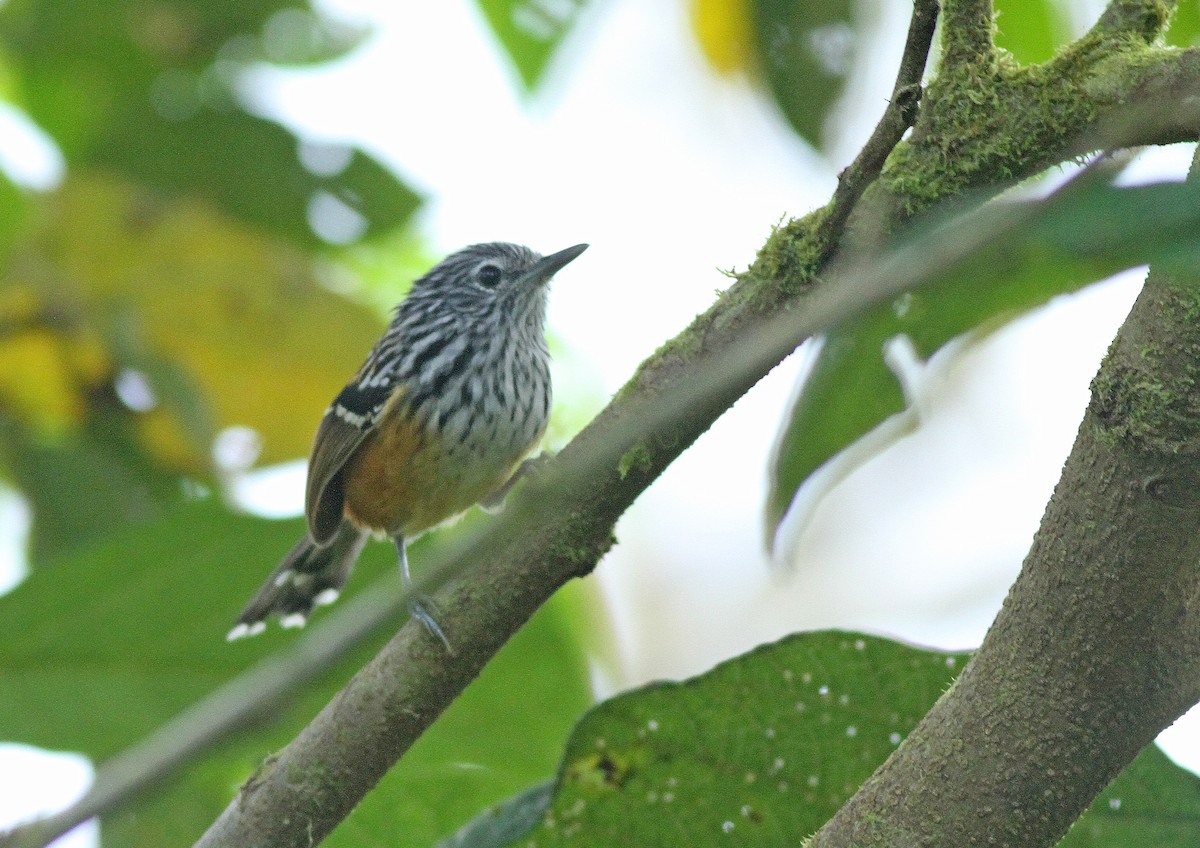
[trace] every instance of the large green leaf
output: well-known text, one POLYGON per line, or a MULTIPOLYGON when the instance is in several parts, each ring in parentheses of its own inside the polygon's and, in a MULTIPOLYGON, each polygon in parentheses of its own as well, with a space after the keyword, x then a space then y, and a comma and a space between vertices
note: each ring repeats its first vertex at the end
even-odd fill
POLYGON ((122 113, 89 154, 89 163, 127 174, 158 189, 209 200, 237 218, 298 243, 344 243, 396 229, 405 223, 421 199, 376 160, 353 148, 330 152, 338 167, 322 174, 301 163, 298 140, 281 125, 239 110, 221 111, 204 108, 180 120, 166 120, 148 108, 122 113))
MULTIPOLYGON (((655 684, 609 700, 582 717, 568 744, 552 799, 533 830, 512 840, 513 845, 792 845, 821 826, 907 735, 957 673, 967 656, 918 649, 863 634, 828 631, 795 635, 757 649, 686 682, 655 684)), ((530 819, 530 810, 521 804, 491 812, 485 820, 502 830, 509 814, 530 819)))
POLYGON ((1150 745, 1106 788, 1060 843, 1060 848, 1140 848, 1147 845, 1156 848, 1195 848, 1200 830, 1200 778, 1170 761, 1157 745, 1150 745))
POLYGON ((832 107, 840 95, 857 53, 857 42, 860 36, 855 4, 850 0, 829 0, 825 2, 793 2, 789 0, 752 0, 755 51, 760 68, 781 111, 798 134, 814 147, 821 148, 821 131, 832 107))
POLYGON ((489 26, 517 72, 522 83, 527 91, 534 91, 542 81, 551 59, 582 13, 587 0, 561 0, 551 3, 528 0, 475 0, 489 26))
POLYGON ((999 202, 960 219, 941 217, 922 224, 879 262, 921 268, 919 288, 890 303, 864 312, 859 319, 829 334, 811 375, 790 411, 778 443, 767 507, 767 538, 771 541, 801 487, 829 460, 904 408, 904 398, 881 353, 886 340, 903 334, 910 338, 919 356, 928 357, 952 339, 976 328, 993 328, 1058 295, 1133 266, 1159 260, 1190 264, 1197 261, 1196 238, 1200 231, 1200 188, 1189 183, 1120 188, 1087 178, 1043 200, 1019 204, 999 202), (975 245, 967 255, 955 255, 939 268, 929 264, 955 243, 975 245))
MULTIPOLYGON (((439 848, 566 845, 794 845, 824 824, 903 739, 947 687, 968 655, 924 650, 861 634, 828 631, 796 635, 757 649, 684 683, 656 684, 606 701, 584 716, 570 738, 556 784, 533 787, 480 816, 439 848)), ((1102 793, 1061 844, 1066 848, 1116 848, 1120 846, 1193 846, 1200 827, 1200 778, 1173 764, 1152 744, 1102 793)))
MULTIPOLYGON (((60 750, 78 750, 99 761, 114 754, 252 664, 296 637, 276 627, 257 639, 226 643, 223 637, 246 599, 303 528, 300 521, 273 522, 233 515, 210 501, 189 504, 159 521, 128 529, 54 567, 39 570, 0 603, 0 673, 5 693, 0 702, 0 737, 60 750)), ((473 812, 552 772, 570 725, 589 701, 586 666, 560 601, 548 607, 521 632, 332 838, 330 845, 425 845, 453 830, 473 812)), ((335 693, 378 645, 369 643, 302 690, 277 712, 226 743, 137 804, 105 818, 105 847, 190 844, 215 817, 265 755, 284 744, 335 693)), ((351 593, 382 573, 393 580, 394 556, 386 545, 370 546, 350 586, 351 593)), ((419 570, 423 552, 419 545, 411 558, 419 570)))

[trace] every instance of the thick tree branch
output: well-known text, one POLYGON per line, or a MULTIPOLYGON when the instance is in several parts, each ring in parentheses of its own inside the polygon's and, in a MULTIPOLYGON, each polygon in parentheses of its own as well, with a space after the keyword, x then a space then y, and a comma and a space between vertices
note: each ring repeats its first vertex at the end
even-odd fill
POLYGON ((893 209, 893 220, 901 221, 943 198, 986 187, 996 191, 1079 155, 1095 150, 1194 140, 1196 133, 1197 102, 1194 94, 1200 75, 1200 49, 1176 50, 1143 45, 1139 39, 1101 37, 1095 30, 1047 64, 1020 68, 997 68, 986 75, 942 73, 927 87, 911 138, 897 146, 873 191, 880 191, 893 209))
POLYGON ((1116 38, 1131 36, 1149 41, 1154 39, 1165 27, 1177 4, 1176 0, 1113 0, 1108 5, 1090 34, 1104 34, 1116 38))
POLYGON ((994 14, 991 0, 943 0, 943 69, 990 64, 995 56, 994 37, 994 14))
POLYGON ((1092 400, 1028 558, 994 625, 959 679, 895 753, 810 842, 808 847, 991 844, 1027 848, 1054 845, 1099 791, 1172 721, 1200 700, 1200 395, 1200 279, 1179 277, 1154 269, 1093 384, 1092 400))

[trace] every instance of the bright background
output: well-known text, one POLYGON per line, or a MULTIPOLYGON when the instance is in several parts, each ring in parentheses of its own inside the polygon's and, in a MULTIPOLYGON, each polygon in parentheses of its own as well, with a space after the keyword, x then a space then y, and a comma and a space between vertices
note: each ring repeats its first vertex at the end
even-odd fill
MULTIPOLYGON (((260 110, 315 140, 361 144, 429 197, 418 227, 437 254, 477 241, 513 239, 546 253, 585 240, 593 247, 555 283, 550 322, 562 352, 558 395, 586 416, 627 379, 637 364, 708 305, 727 281, 718 270, 746 266, 774 222, 820 205, 884 108, 907 22, 907 3, 891 3, 861 49, 871 60, 855 73, 826 159, 799 141, 767 98, 740 78, 715 75, 695 44, 684 4, 613 0, 590 11, 559 57, 549 91, 524 99, 474 6, 466 0, 421 5, 422 26, 412 27, 412 4, 338 0, 322 6, 376 30, 365 46, 345 60, 303 71, 263 67, 245 80, 245 96, 260 110)), ((1019 568, 1082 415, 1089 381, 1139 287, 1135 273, 1061 300, 977 343, 958 344, 911 372, 924 417, 920 428, 865 463, 824 499, 798 540, 789 571, 771 567, 762 544, 761 518, 770 446, 802 368, 803 353, 782 365, 734 407, 644 495, 618 526, 619 544, 595 572, 615 635, 613 648, 596 661, 596 686, 601 695, 658 678, 692 676, 723 659, 796 630, 830 627, 861 629, 947 649, 977 646, 1019 568)), ((0 747, 0 824, 67 801, 86 786, 86 764, 77 757, 36 755, 24 746, 0 747)), ((30 185, 53 186, 61 168, 44 139, 5 114, 0 165, 30 185)), ((271 515, 299 513, 303 487, 302 462, 251 474, 238 485, 244 502, 271 515)), ((0 585, 11 585, 20 575, 20 542, 28 517, 11 497, 0 524, 0 585)), ((1195 770, 1200 766, 1198 722, 1183 720, 1161 738, 1169 755, 1195 770)), ((1174 149, 1147 154, 1135 168, 1141 179, 1183 174, 1191 151, 1174 149)), ((69 844, 94 845, 95 834, 80 831, 69 844)), ((1096 10, 1079 8, 1076 29, 1089 23, 1096 10)))

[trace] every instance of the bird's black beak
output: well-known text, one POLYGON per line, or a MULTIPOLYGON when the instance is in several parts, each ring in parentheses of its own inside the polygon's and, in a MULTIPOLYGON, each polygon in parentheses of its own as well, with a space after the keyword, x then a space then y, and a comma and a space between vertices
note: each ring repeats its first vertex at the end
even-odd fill
POLYGON ((587 244, 578 244, 542 258, 523 274, 523 281, 537 285, 545 284, 560 270, 584 252, 590 246, 587 244))

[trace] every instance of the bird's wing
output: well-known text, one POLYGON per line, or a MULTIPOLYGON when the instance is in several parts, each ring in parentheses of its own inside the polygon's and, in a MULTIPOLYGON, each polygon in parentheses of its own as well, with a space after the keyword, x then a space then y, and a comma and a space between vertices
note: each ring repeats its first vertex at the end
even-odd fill
POLYGON ((308 468, 305 511, 311 537, 319 545, 328 544, 336 535, 343 518, 344 502, 342 472, 347 462, 372 431, 393 390, 393 383, 388 373, 382 373, 373 355, 354 380, 345 387, 326 411, 316 434, 308 468))

